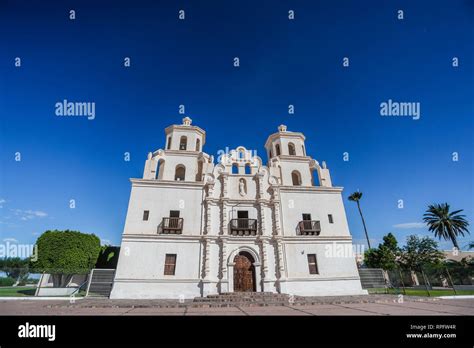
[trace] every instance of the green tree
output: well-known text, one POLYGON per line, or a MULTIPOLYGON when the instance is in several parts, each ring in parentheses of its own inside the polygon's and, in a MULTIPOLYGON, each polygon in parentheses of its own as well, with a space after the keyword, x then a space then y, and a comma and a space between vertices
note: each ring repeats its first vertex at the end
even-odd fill
POLYGON ((22 259, 18 257, 6 257, 0 260, 0 271, 6 273, 7 277, 14 279, 16 283, 20 282, 28 277, 29 273, 29 259, 22 259))
POLYGON ((474 242, 470 242, 468 248, 469 249, 473 249, 474 247, 474 242))
POLYGON ((429 231, 434 233, 434 235, 440 239, 451 240, 455 248, 459 249, 459 247, 456 239, 459 235, 464 236, 464 232, 469 234, 468 228, 469 224, 464 215, 459 213, 463 211, 463 209, 450 212, 450 206, 446 203, 440 204, 429 205, 423 219, 429 228, 429 231))
POLYGON ((364 261, 367 266, 373 268, 381 268, 385 270, 394 270, 397 266, 397 258, 400 253, 400 248, 398 247, 398 243, 395 237, 392 233, 388 233, 387 235, 383 237, 383 243, 379 244, 378 249, 370 249, 365 252, 364 257, 364 261))
POLYGON ((66 286, 74 274, 86 274, 93 268, 97 260, 100 249, 100 241, 98 237, 93 234, 86 234, 76 231, 67 230, 63 231, 54 230, 44 232, 38 239, 36 243, 38 252, 37 260, 30 263, 31 268, 36 272, 44 272, 52 275, 53 283, 53 287, 62 287, 66 286))
POLYGON ((454 283, 464 285, 471 285, 471 280, 474 275, 474 260, 469 257, 463 257, 460 261, 452 260, 448 260, 445 262, 445 266, 449 271, 454 283))
POLYGON ((412 235, 407 238, 407 243, 402 249, 400 259, 401 264, 406 268, 411 270, 420 271, 424 265, 438 265, 444 258, 444 254, 438 250, 438 243, 434 240, 427 236, 420 238, 416 235, 412 235))
POLYGON ((358 191, 353 193, 348 197, 349 202, 350 201, 353 201, 357 203, 358 210, 361 217, 365 233, 368 245, 368 248, 371 249, 371 247, 367 230, 364 217, 363 216, 360 205, 360 201, 362 197, 362 192, 358 191))

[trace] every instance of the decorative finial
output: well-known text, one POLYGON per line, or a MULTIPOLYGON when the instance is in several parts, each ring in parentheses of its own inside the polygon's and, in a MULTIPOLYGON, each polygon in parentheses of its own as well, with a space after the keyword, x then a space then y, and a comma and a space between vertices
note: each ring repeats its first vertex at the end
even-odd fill
POLYGON ((281 124, 278 128, 279 132, 286 132, 287 130, 287 126, 282 124, 282 126, 281 124))
POLYGON ((147 157, 149 161, 152 157, 152 152, 149 152, 147 157))
POLYGON ((322 165, 323 169, 327 169, 327 166, 325 161, 322 161, 322 165))
POLYGON ((184 117, 186 118, 183 118, 182 123, 183 121, 183 125, 188 126, 190 126, 192 123, 192 119, 188 117, 184 117))

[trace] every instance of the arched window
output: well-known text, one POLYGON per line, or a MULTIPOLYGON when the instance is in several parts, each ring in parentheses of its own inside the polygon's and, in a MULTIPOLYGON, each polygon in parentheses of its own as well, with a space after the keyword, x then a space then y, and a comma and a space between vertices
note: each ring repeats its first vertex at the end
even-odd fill
POLYGON ((200 151, 200 139, 197 139, 196 142, 196 149, 194 150, 199 151, 200 151))
POLYGON ((236 164, 235 162, 232 166, 232 174, 238 174, 239 170, 237 162, 236 164))
POLYGON ((305 148, 303 144, 302 146, 302 152, 303 156, 306 156, 305 148))
POLYGON ((185 179, 185 174, 186 170, 184 166, 182 165, 177 165, 175 171, 175 181, 184 181, 185 179))
POLYGON ((296 171, 293 171, 291 175, 292 177, 292 182, 293 186, 301 186, 301 176, 299 172, 295 170, 296 171))
POLYGON ((187 138, 186 136, 182 136, 180 139, 180 144, 179 149, 182 150, 186 150, 187 148, 187 138))
POLYGON ((269 153, 269 158, 271 159, 273 156, 271 149, 269 153))
POLYGON ((278 144, 277 143, 275 147, 276 149, 276 156, 280 156, 281 152, 280 151, 280 145, 278 144))
POLYGON ((162 159, 160 159, 158 163, 158 170, 156 174, 156 179, 161 180, 162 180, 164 171, 164 165, 165 161, 162 159))
POLYGON ((244 159, 245 156, 244 151, 239 151, 239 159, 244 159))
POLYGON ((293 143, 289 143, 288 146, 289 155, 294 156, 296 155, 295 149, 295 145, 293 143))
POLYGON ((196 176, 196 181, 198 182, 202 181, 203 162, 201 161, 199 161, 198 164, 198 170, 196 176))
POLYGON ((171 147, 171 143, 172 139, 171 135, 170 137, 168 137, 167 149, 168 151, 171 147))
POLYGON ((246 163, 245 166, 245 174, 251 174, 251 168, 250 163, 246 163))
POLYGON ((313 170, 311 171, 312 177, 312 182, 313 186, 320 186, 318 173, 317 170, 313 170))

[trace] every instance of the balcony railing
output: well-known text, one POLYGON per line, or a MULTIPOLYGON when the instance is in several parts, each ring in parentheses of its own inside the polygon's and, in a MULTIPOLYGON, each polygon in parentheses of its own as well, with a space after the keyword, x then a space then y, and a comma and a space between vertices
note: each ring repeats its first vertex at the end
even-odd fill
POLYGON ((308 220, 303 220, 298 223, 297 232, 298 235, 319 235, 321 231, 320 221, 308 220))
POLYGON ((242 218, 239 218, 235 219, 231 219, 230 224, 230 234, 236 236, 255 236, 257 233, 257 220, 255 219, 242 218))
POLYGON ((165 234, 182 234, 183 224, 183 218, 173 217, 164 217, 162 221, 162 223, 158 228, 158 233, 165 234))

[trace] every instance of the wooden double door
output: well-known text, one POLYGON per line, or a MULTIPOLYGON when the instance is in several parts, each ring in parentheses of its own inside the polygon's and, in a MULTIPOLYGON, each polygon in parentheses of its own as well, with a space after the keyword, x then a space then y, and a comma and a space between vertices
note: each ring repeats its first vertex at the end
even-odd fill
POLYGON ((251 292, 256 291, 255 282, 255 268, 253 264, 253 259, 249 254, 245 253, 241 253, 234 258, 234 292, 251 292))

